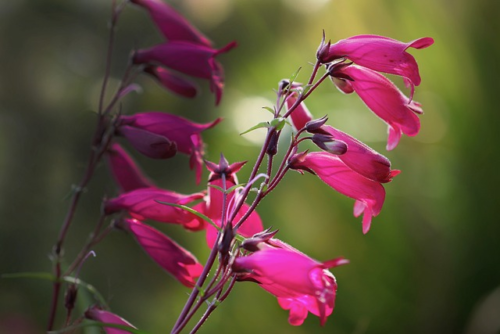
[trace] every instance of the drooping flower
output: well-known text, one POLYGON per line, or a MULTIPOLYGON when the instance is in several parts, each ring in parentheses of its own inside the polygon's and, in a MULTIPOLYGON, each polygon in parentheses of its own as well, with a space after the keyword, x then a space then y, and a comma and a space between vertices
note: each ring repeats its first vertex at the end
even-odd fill
POLYGON ((420 127, 420 122, 417 114, 423 113, 420 104, 408 98, 388 79, 379 73, 364 67, 353 65, 342 65, 333 67, 330 73, 335 77, 347 77, 350 79, 341 79, 343 83, 349 85, 358 95, 368 107, 371 110, 389 126, 388 131, 388 137, 387 150, 391 150, 395 148, 399 142, 402 133, 410 136, 414 136, 418 134, 420 127))
POLYGON ((134 54, 133 59, 134 64, 145 64, 160 65, 190 76, 210 80, 211 91, 216 95, 216 105, 220 102, 222 95, 224 75, 222 66, 214 59, 220 54, 225 53, 234 48, 238 44, 232 42, 220 49, 214 49, 204 45, 181 41, 173 41, 154 46, 148 49, 139 50, 134 54))
POLYGON ((147 73, 157 80, 159 84, 168 90, 182 96, 189 98, 195 97, 198 93, 198 86, 193 82, 179 75, 160 66, 148 65, 142 70, 147 73))
MULTIPOLYGON (((246 162, 237 162, 230 165, 222 155, 219 164, 206 161, 207 168, 211 171, 209 178, 207 194, 204 201, 194 206, 193 209, 209 217, 217 226, 221 227, 223 218, 223 211, 225 214, 224 220, 227 222, 233 211, 235 203, 235 191, 234 189, 227 193, 224 200, 224 195, 221 189, 229 189, 238 184, 237 173, 243 166, 246 162)), ((249 237, 263 230, 263 224, 257 212, 253 211, 238 230, 239 234, 245 237, 249 237)), ((207 243, 211 249, 216 242, 217 232, 216 228, 209 224, 204 223, 200 218, 196 217, 191 224, 196 225, 201 224, 205 224, 206 229, 207 243)), ((231 222, 233 226, 246 214, 249 209, 248 204, 244 203, 231 222)))
MULTIPOLYGON (((108 323, 113 324, 126 326, 131 328, 136 329, 132 324, 115 314, 111 312, 101 309, 96 306, 93 306, 85 312, 85 316, 87 319, 94 320, 104 323, 108 323)), ((130 333, 129 331, 111 327, 103 327, 104 331, 108 334, 126 334, 130 333)))
POLYGON ((138 148, 145 147, 155 149, 155 142, 162 138, 167 141, 174 144, 177 151, 185 154, 190 155, 190 168, 196 170, 196 179, 198 184, 201 180, 202 170, 203 143, 201 137, 201 132, 213 127, 221 121, 221 117, 212 122, 204 124, 195 123, 179 116, 161 112, 146 112, 128 116, 120 116, 117 132, 128 139, 130 143, 142 153, 150 157, 155 158, 155 154, 149 154, 147 150, 141 150, 138 148), (139 136, 133 135, 138 132, 145 135, 139 136), (148 140, 152 138, 152 143, 148 140))
POLYGON ((112 143, 106 153, 107 159, 112 175, 117 183, 121 187, 122 192, 126 192, 141 188, 156 187, 153 182, 148 179, 142 172, 135 162, 123 148, 118 143, 112 143))
POLYGON ((337 288, 337 284, 334 276, 327 269, 348 263, 345 259, 339 258, 321 263, 311 258, 285 243, 277 239, 272 238, 251 247, 258 249, 251 254, 235 258, 233 265, 233 271, 239 274, 239 280, 243 281, 247 280, 256 282, 264 289, 277 297, 281 307, 289 311, 289 323, 295 326, 301 325, 310 312, 319 317, 321 325, 325 324, 327 317, 333 312, 337 288))
POLYGON ((329 134, 335 138, 346 143, 348 148, 344 154, 338 156, 349 168, 369 179, 381 183, 390 182, 394 176, 398 175, 401 171, 397 170, 392 170, 390 161, 384 156, 353 137, 331 126, 324 125, 320 129, 329 134))
POLYGON ((399 75, 409 80, 413 85, 418 86, 421 81, 419 73, 418 66, 414 57, 406 51, 409 48, 422 49, 431 46, 435 41, 429 37, 420 38, 407 43, 402 42, 386 37, 374 35, 358 35, 341 40, 336 43, 330 45, 328 52, 323 52, 321 62, 327 63, 340 58, 346 58, 361 66, 377 71, 392 74, 399 75))
POLYGON ((354 207, 354 216, 358 217, 359 215, 363 214, 362 227, 363 225, 363 233, 367 233, 370 228, 372 217, 377 216, 381 211, 385 197, 385 190, 381 184, 365 177, 348 167, 338 156, 324 152, 305 152, 294 155, 289 162, 290 168, 302 171, 307 171, 317 175, 325 183, 337 191, 356 200, 354 207))
POLYGON ((160 0, 131 0, 131 2, 146 9, 149 13, 152 19, 165 38, 171 41, 186 41, 211 47, 211 42, 189 22, 184 17, 178 13, 168 4, 160 0))
POLYGON ((134 219, 126 219, 119 222, 119 227, 132 233, 132 234, 139 244, 150 257, 161 267, 177 279, 179 282, 188 287, 194 287, 197 277, 201 274, 203 267, 191 253, 157 230, 134 219))
POLYGON ((181 205, 185 205, 199 199, 203 198, 203 193, 197 193, 185 195, 166 190, 155 188, 142 188, 124 193, 115 198, 105 201, 104 206, 104 210, 107 215, 122 211, 126 211, 133 217, 140 220, 149 219, 160 222, 178 224, 183 225, 186 229, 193 230, 198 230, 204 227, 190 223, 194 219, 192 214, 180 208, 159 203, 159 202, 176 204, 181 205))

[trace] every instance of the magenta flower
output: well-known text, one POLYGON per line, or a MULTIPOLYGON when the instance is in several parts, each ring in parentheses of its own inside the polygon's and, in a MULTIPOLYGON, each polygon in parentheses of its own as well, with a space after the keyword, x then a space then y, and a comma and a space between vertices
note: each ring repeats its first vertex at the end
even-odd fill
POLYGON ((210 128, 219 123, 223 119, 219 118, 210 123, 202 124, 195 123, 179 116, 161 112, 146 112, 128 116, 120 116, 119 120, 118 133, 126 137, 134 148, 138 149, 142 153, 150 157, 155 158, 155 154, 148 154, 156 152, 156 148, 155 143, 160 139, 173 143, 178 151, 185 154, 190 155, 190 168, 196 170, 196 179, 198 184, 201 180, 202 170, 203 143, 201 137, 201 132, 210 128), (140 148, 149 148, 150 150, 140 148))
MULTIPOLYGON (((90 307, 85 313, 85 317, 88 319, 98 321, 103 323, 107 323, 119 325, 127 326, 133 329, 137 329, 133 325, 117 315, 108 311, 103 310, 95 306, 90 307)), ((103 327, 106 333, 107 334, 129 334, 129 331, 116 328, 108 327, 103 327)))
POLYGON ((223 70, 221 65, 215 59, 215 57, 236 47, 236 43, 232 42, 222 48, 217 50, 207 46, 183 41, 174 41, 154 46, 148 49, 138 50, 133 57, 134 64, 147 64, 160 65, 190 76, 206 79, 210 81, 211 91, 216 95, 216 104, 218 104, 222 96, 223 84, 223 70))
POLYGON ((349 77, 349 79, 343 79, 344 83, 348 83, 370 109, 389 126, 388 131, 388 137, 387 150, 391 150, 395 148, 399 142, 402 133, 410 136, 414 136, 418 134, 420 127, 420 122, 417 114, 423 113, 420 103, 411 100, 407 97, 388 79, 379 73, 364 67, 353 65, 347 66, 341 65, 335 67, 331 72, 334 77, 349 77))
POLYGON ((421 81, 417 64, 415 58, 405 50, 411 47, 417 49, 427 48, 434 43, 433 39, 429 37, 422 38, 406 43, 382 36, 372 35, 359 35, 338 41, 337 43, 331 45, 328 52, 320 59, 324 64, 340 58, 346 58, 361 66, 377 71, 387 73, 399 75, 409 80, 414 85, 418 86, 421 81))
POLYGON ((192 254, 163 234, 157 230, 134 219, 125 219, 119 223, 121 228, 131 232, 139 244, 150 257, 161 267, 177 279, 179 282, 188 287, 194 287, 197 278, 201 274, 203 267, 192 254))
POLYGON ((394 176, 398 175, 401 171, 397 170, 391 170, 391 163, 387 158, 353 137, 333 127, 324 125, 321 129, 335 138, 342 141, 347 144, 347 151, 343 154, 337 157, 351 169, 367 178, 376 182, 383 183, 390 182, 394 176))
POLYGON ((159 203, 160 202, 184 205, 188 204, 203 197, 203 193, 196 193, 189 195, 184 195, 166 190, 154 188, 142 188, 127 192, 122 194, 115 198, 105 201, 104 206, 104 210, 107 215, 122 211, 127 211, 133 217, 140 220, 149 219, 165 223, 182 224, 186 229, 193 230, 198 230, 204 227, 190 223, 193 219, 193 214, 179 208, 159 203))
POLYGON ((120 187, 122 192, 126 192, 141 188, 156 187, 142 172, 135 162, 121 146, 113 142, 107 152, 107 160, 112 174, 115 180, 120 187))
POLYGON ((292 247, 277 239, 270 239, 258 245, 258 250, 250 255, 236 258, 232 267, 234 272, 239 273, 239 280, 248 280, 256 282, 264 289, 277 297, 281 307, 289 311, 289 324, 296 326, 301 325, 310 312, 319 317, 321 325, 325 324, 327 318, 332 312, 334 308, 337 285, 335 278, 327 269, 348 263, 345 259, 339 258, 321 263, 309 257, 292 247))
POLYGON ((307 171, 317 175, 321 180, 334 189, 344 195, 355 199, 354 212, 355 218, 363 213, 362 227, 363 225, 363 233, 367 233, 370 228, 372 217, 377 216, 381 211, 385 197, 385 190, 382 185, 359 174, 347 166, 338 156, 324 152, 305 152, 294 155, 290 160, 290 168, 302 171, 307 171))
POLYGON ((159 84, 168 90, 182 96, 189 98, 195 97, 198 93, 198 89, 197 85, 193 82, 177 74, 162 67, 149 65, 144 68, 144 72, 149 74, 157 80, 159 84))
POLYGON ((208 39, 183 17, 178 13, 168 4, 160 0, 131 0, 131 2, 146 9, 149 13, 153 21, 166 39, 170 41, 186 41, 210 47, 211 43, 208 39))

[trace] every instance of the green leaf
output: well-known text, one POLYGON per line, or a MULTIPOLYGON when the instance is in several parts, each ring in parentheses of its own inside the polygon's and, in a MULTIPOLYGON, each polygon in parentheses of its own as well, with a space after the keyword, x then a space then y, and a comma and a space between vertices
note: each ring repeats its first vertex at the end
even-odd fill
POLYGON ((270 126, 268 122, 260 122, 260 123, 241 133, 239 134, 242 135, 243 135, 250 132, 260 128, 269 128, 269 126, 270 126))
POLYGON ((176 204, 165 202, 159 201, 155 201, 158 203, 166 205, 180 208, 191 213, 200 218, 204 220, 210 224, 218 230, 220 230, 220 227, 215 224, 209 217, 187 206, 183 205, 176 204))
POLYGON ((275 127, 277 131, 278 131, 282 130, 285 124, 285 120, 283 118, 279 117, 280 118, 276 118, 271 121, 271 126, 275 127))
POLYGON ((299 72, 301 71, 301 67, 299 67, 297 71, 292 74, 289 81, 289 87, 291 87, 293 83, 298 76, 299 72))
POLYGON ((270 107, 261 107, 266 110, 267 110, 273 114, 274 116, 275 112, 274 109, 273 109, 270 107))
MULTIPOLYGON (((225 193, 228 194, 235 190, 237 188, 245 185, 245 183, 240 183, 242 184, 237 184, 227 189, 226 189, 225 193)), ((224 191, 222 187, 215 185, 209 184, 208 186, 216 189, 224 193, 224 191)))
POLYGON ((90 320, 85 320, 85 322, 72 326, 61 329, 60 330, 48 331, 47 334, 59 334, 71 332, 78 328, 91 327, 98 327, 105 328, 103 327, 115 328, 123 330, 133 334, 148 334, 147 332, 133 328, 129 327, 130 326, 108 323, 104 323, 96 321, 90 320))

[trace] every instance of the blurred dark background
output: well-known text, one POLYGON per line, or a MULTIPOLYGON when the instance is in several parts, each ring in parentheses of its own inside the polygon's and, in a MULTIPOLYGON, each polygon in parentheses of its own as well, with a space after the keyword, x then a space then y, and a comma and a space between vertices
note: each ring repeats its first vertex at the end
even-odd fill
MULTIPOLYGON (((144 93, 130 95, 123 103, 124 114, 150 110, 170 111, 201 122, 223 116, 226 121, 204 134, 208 159, 215 161, 222 151, 230 161, 255 160, 263 131, 241 137, 237 134, 270 116, 261 107, 272 106, 278 81, 303 67, 298 81, 307 79, 323 29, 332 41, 358 34, 379 34, 406 41, 431 35, 436 44, 425 50, 409 50, 417 57, 423 81, 414 98, 424 105, 421 133, 415 138, 404 137, 395 151, 385 152, 386 128, 355 96, 343 96, 327 82, 307 102, 314 116, 330 115, 329 123, 348 132, 386 155, 402 173, 386 186, 386 204, 367 235, 361 233, 361 220, 352 216, 353 201, 340 195, 312 176, 291 173, 258 209, 265 225, 280 229, 279 237, 320 261, 343 255, 352 263, 334 270, 339 286, 335 310, 323 329, 311 314, 302 327, 291 327, 287 321, 288 313, 280 308, 275 298, 252 283, 239 283, 232 294, 211 317, 199 333, 331 333, 344 334, 393 333, 500 333, 500 279, 499 162, 498 135, 499 117, 500 2, 488 0, 412 0, 402 1, 380 0, 278 0, 179 0, 170 2, 219 46, 236 39, 240 47, 220 57, 226 71, 226 88, 221 107, 215 108, 207 84, 202 81, 203 94, 195 100, 184 100, 166 92, 148 78, 139 78, 144 93)), ((0 2, 0 273, 51 272, 50 254, 67 209, 71 185, 79 182, 86 163, 103 72, 111 0, 26 0, 0 2)), ((116 231, 95 248, 98 257, 87 260, 80 277, 97 287, 114 311, 148 333, 168 333, 189 292, 156 266, 127 235, 116 231)), ((46 326, 52 286, 49 281, 33 279, 0 279, 0 332, 41 333, 46 326)), ((66 242, 66 259, 73 258, 97 222, 102 195, 114 196, 117 190, 103 164, 85 193, 66 242)), ((156 44, 162 40, 146 14, 137 8, 127 8, 119 21, 111 85, 121 76, 130 49, 156 44)), ((185 156, 165 161, 152 161, 132 152, 143 168, 161 187, 185 193, 199 191, 185 156)), ((186 233, 181 227, 153 224, 191 250, 202 262, 208 255, 203 234, 186 233)), ((92 301, 82 292, 77 312, 82 312, 92 301)), ((250 169, 248 165, 240 174, 240 181, 245 181, 250 169)))

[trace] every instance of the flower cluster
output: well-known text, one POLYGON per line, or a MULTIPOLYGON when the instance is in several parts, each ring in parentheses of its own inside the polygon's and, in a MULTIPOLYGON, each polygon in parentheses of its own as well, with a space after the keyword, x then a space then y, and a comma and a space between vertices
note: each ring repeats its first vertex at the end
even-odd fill
MULTIPOLYGON (((403 133, 413 137, 418 133, 420 126, 418 115, 422 113, 421 105, 413 100, 414 89, 421 81, 416 61, 406 50, 411 47, 419 50, 433 44, 432 38, 423 38, 407 43, 380 36, 362 35, 345 39, 333 44, 323 40, 316 54, 317 61, 306 85, 284 79, 279 85, 272 120, 255 126, 268 128, 264 144, 252 168, 247 182, 239 183, 237 175, 247 162, 229 163, 222 154, 218 163, 204 160, 204 145, 201 133, 220 124, 220 117, 203 125, 177 115, 159 111, 146 111, 127 116, 114 109, 115 103, 133 87, 126 76, 117 94, 108 107, 99 111, 99 121, 94 140, 95 155, 90 159, 89 168, 94 168, 101 157, 106 157, 109 169, 119 188, 117 196, 104 199, 102 217, 95 231, 100 232, 101 222, 112 216, 110 229, 125 231, 131 235, 148 256, 183 285, 193 290, 171 333, 180 333, 201 306, 208 304, 207 310, 192 332, 196 332, 220 302, 226 298, 236 282, 251 281, 276 297, 280 306, 289 312, 289 324, 300 326, 310 313, 318 317, 322 326, 333 312, 337 290, 337 281, 329 270, 349 262, 341 256, 321 263, 275 237, 278 231, 271 232, 256 211, 257 206, 283 179, 287 171, 310 172, 340 193, 355 200, 354 216, 362 216, 362 232, 368 233, 373 218, 381 212, 385 197, 384 184, 390 182, 400 171, 392 168, 387 158, 350 135, 326 123, 327 116, 316 120, 303 102, 329 77, 342 93, 356 92, 369 108, 389 126, 388 150, 395 148, 403 133), (169 159, 180 153, 188 155, 190 168, 194 170, 197 185, 202 181, 204 166, 209 170, 207 188, 191 194, 183 194, 159 187, 143 173, 131 156, 118 142, 120 136, 139 153, 154 159, 169 159), (189 251, 149 224, 149 220, 178 225, 191 232, 204 231, 210 254, 204 266, 189 251), (294 130, 285 153, 278 155, 278 143, 288 120, 294 130), (405 96, 393 83, 379 72, 402 76, 410 91, 410 97, 405 96), (321 151, 299 151, 299 146, 306 141, 314 143, 321 151), (325 67, 325 74, 317 79, 318 69, 325 67)), ((234 41, 219 49, 214 48, 210 41, 169 5, 160 0, 129 0, 146 11, 165 39, 163 43, 133 52, 130 66, 157 79, 167 90, 189 98, 197 96, 198 88, 192 78, 207 79, 218 105, 223 93, 223 68, 215 58, 237 46, 234 41)), ((85 314, 86 318, 120 326, 133 327, 126 321, 99 306, 91 306, 85 314)), ((88 250, 105 236, 105 232, 95 235, 84 250, 88 250)), ((85 258, 84 251, 70 268, 69 273, 81 266, 85 258)), ((60 252, 69 221, 55 249, 60 252)), ((126 332, 118 328, 104 327, 107 332, 117 334, 126 332)), ((55 282, 54 288, 56 298, 60 284, 55 282)), ((59 268, 55 281, 61 281, 59 261, 59 268)), ((67 307, 69 320, 73 305, 67 307)), ((74 304, 75 290, 69 304, 74 304)), ((85 183, 93 172, 89 169, 85 183)), ((56 312, 53 306, 52 323, 56 312)))

